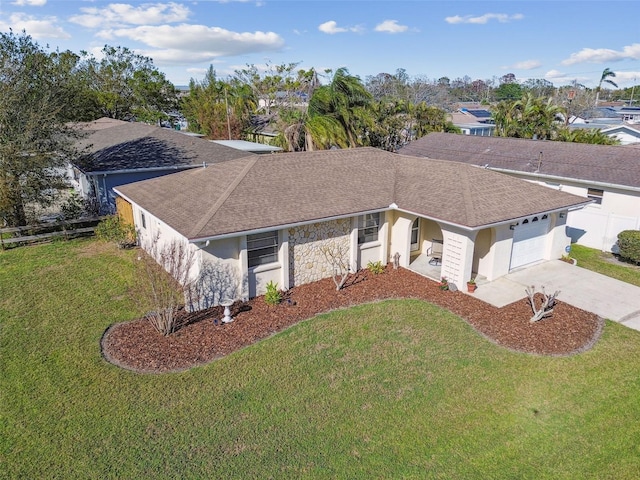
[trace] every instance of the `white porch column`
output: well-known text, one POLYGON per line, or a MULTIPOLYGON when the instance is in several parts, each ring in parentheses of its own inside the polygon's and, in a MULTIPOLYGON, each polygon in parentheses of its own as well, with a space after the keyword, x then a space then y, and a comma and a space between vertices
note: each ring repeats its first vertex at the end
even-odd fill
POLYGON ((441 274, 442 277, 446 277, 449 283, 454 283, 461 291, 471 277, 473 261, 474 245, 477 232, 471 232, 446 225, 441 225, 443 237, 443 252, 441 274))

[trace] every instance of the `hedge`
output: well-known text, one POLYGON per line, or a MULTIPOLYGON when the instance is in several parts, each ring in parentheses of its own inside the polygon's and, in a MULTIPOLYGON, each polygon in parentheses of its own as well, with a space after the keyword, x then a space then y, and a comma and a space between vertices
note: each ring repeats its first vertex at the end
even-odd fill
POLYGON ((626 230, 618 233, 618 239, 619 255, 625 259, 636 263, 640 263, 640 230, 626 230))

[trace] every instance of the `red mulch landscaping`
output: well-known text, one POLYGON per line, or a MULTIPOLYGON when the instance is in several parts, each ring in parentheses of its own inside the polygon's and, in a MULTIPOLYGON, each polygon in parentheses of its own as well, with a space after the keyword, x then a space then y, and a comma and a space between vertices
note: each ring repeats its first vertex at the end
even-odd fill
POLYGON ((557 300, 553 316, 534 323, 529 322, 533 312, 527 298, 501 308, 496 308, 463 292, 442 291, 437 283, 406 269, 387 267, 384 273, 376 275, 366 270, 359 271, 349 279, 342 290, 337 291, 331 278, 293 288, 284 294, 284 302, 275 306, 267 306, 262 296, 246 302, 236 302, 231 308, 233 323, 221 324, 222 306, 190 314, 183 312, 182 325, 174 334, 165 337, 156 332, 147 320, 140 319, 111 326, 104 334, 101 343, 103 355, 111 363, 140 373, 158 373, 184 370, 194 366, 205 364, 274 334, 300 321, 331 310, 383 299, 398 298, 422 299, 442 307, 462 317, 481 334, 497 344, 516 351, 544 355, 567 355, 583 351, 591 347, 599 337, 605 320, 557 300))

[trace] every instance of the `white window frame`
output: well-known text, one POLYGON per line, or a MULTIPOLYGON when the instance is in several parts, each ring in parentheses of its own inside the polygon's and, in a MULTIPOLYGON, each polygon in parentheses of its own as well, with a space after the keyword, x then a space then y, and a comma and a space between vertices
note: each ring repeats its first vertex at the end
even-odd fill
POLYGON ((278 262, 280 245, 279 232, 276 230, 255 234, 247 235, 247 256, 248 268, 252 268, 278 262))
POLYGON ((412 252, 420 250, 420 217, 417 217, 412 224, 410 235, 410 248, 412 252), (414 243, 414 233, 416 241, 414 243))
POLYGON ((368 213, 359 217, 358 218, 358 245, 362 245, 364 244, 378 241, 380 226, 380 212, 373 213, 368 213))

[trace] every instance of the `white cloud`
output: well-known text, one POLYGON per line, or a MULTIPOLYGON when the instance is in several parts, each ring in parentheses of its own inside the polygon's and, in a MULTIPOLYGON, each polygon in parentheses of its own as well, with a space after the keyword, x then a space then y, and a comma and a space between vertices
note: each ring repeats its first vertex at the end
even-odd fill
POLYGON ((32 37, 37 40, 50 38, 67 39, 71 37, 63 28, 57 25, 58 20, 56 16, 36 18, 22 13, 14 13, 9 17, 8 22, 4 22, 0 21, 0 31, 7 31, 11 29, 15 32, 20 32, 23 30, 32 37))
POLYGON ((109 26, 128 25, 155 25, 165 23, 174 23, 186 21, 190 14, 189 8, 183 5, 171 2, 172 3, 147 3, 136 7, 129 4, 119 3, 110 4, 103 8, 93 7, 86 7, 79 9, 84 13, 70 17, 69 21, 88 28, 93 28, 109 26))
POLYGON ((485 24, 494 19, 500 23, 508 23, 512 21, 524 19, 524 15, 518 14, 511 15, 507 14, 488 13, 483 15, 474 17, 470 15, 462 16, 457 15, 450 17, 446 17, 445 21, 450 24, 485 24))
POLYGON ((589 77, 582 75, 577 75, 569 73, 563 72, 554 69, 549 71, 544 75, 544 79, 548 80, 556 85, 566 85, 570 84, 575 81, 579 83, 588 83, 594 80, 589 77))
POLYGON ((640 60, 640 43, 635 43, 635 44, 624 46, 622 50, 618 51, 610 49, 598 49, 584 48, 576 53, 572 53, 569 58, 566 59, 561 62, 564 65, 569 65, 586 62, 599 63, 619 61, 627 59, 640 60))
POLYGON ((518 62, 509 67, 514 69, 529 70, 534 69, 539 67, 542 65, 540 61, 536 60, 528 60, 524 61, 518 62))
POLYGON ((379 24, 375 27, 375 31, 380 32, 392 33, 392 34, 404 32, 408 30, 408 26, 398 24, 397 20, 386 20, 379 24))
POLYGON ((16 0, 10 4, 20 6, 44 6, 47 2, 47 0, 16 0))
POLYGON ((252 53, 278 50, 284 46, 284 40, 274 32, 234 32, 217 27, 210 27, 202 25, 195 25, 184 24, 176 26, 142 26, 133 28, 108 30, 99 33, 102 38, 112 38, 116 37, 125 38, 141 42, 153 49, 142 54, 152 57, 156 63, 175 64, 183 64, 205 62, 210 62, 217 57, 242 55, 252 53))
POLYGON ((318 26, 318 30, 324 33, 328 34, 332 34, 348 32, 361 33, 363 30, 363 28, 359 26, 347 27, 338 27, 336 22, 332 20, 324 23, 318 26))
POLYGON ((345 28, 337 27, 337 22, 333 21, 328 21, 326 22, 321 24, 318 28, 321 32, 328 34, 333 34, 345 32, 349 31, 345 28))

